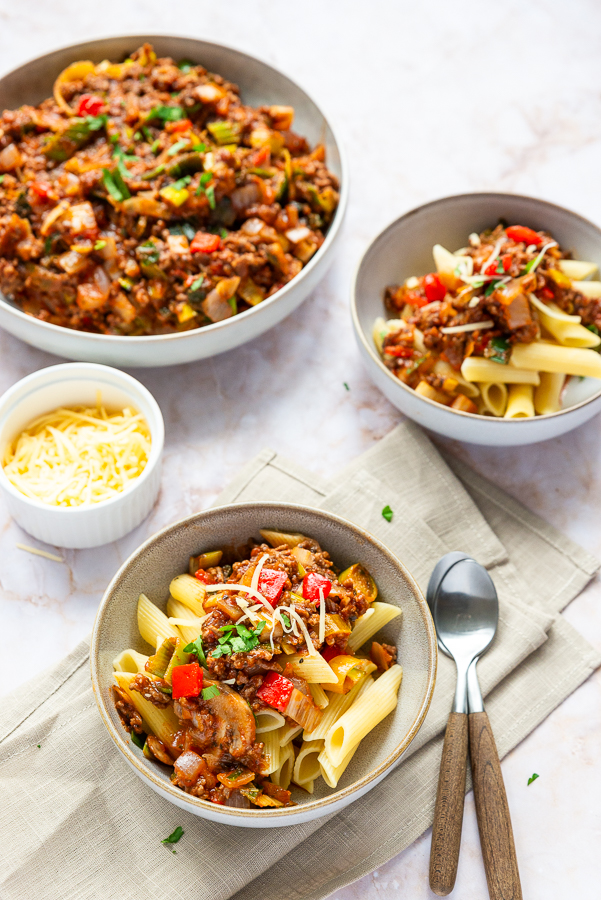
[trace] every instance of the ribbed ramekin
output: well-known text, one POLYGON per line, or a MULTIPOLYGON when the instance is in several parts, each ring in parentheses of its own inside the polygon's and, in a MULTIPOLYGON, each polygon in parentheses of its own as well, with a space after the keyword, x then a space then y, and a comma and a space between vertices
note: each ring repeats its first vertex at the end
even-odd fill
POLYGON ((12 440, 34 419, 61 406, 95 406, 99 390, 103 405, 110 409, 132 407, 144 416, 149 426, 152 441, 150 456, 143 473, 117 497, 93 505, 72 508, 56 507, 28 498, 12 485, 0 465, 0 488, 9 512, 18 524, 33 537, 52 545, 67 548, 90 548, 117 540, 135 528, 148 515, 156 500, 160 486, 161 462, 164 439, 164 422, 159 406, 149 391, 133 377, 116 369, 102 365, 86 363, 68 363, 42 369, 20 380, 0 398, 0 460, 8 442, 12 440))

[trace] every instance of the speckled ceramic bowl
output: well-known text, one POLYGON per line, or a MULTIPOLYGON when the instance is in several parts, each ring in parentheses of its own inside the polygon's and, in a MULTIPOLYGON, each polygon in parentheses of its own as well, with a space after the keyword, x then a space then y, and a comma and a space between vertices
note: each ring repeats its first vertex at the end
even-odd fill
POLYGON ((437 655, 435 631, 426 602, 412 576, 394 555, 370 535, 345 520, 322 511, 289 504, 251 503, 213 509, 194 515, 164 529, 141 546, 120 569, 108 587, 97 614, 91 642, 91 666, 93 687, 102 719, 113 741, 139 777, 155 791, 182 809, 217 822, 246 827, 275 827, 300 823, 338 811, 373 788, 399 760, 420 729, 431 701, 435 680, 437 655), (304 533, 317 539, 340 567, 360 560, 370 571, 377 582, 381 599, 400 606, 404 615, 384 628, 386 642, 397 644, 399 661, 404 671, 397 708, 363 741, 335 791, 328 788, 320 778, 316 783, 316 792, 312 796, 298 789, 292 794, 297 806, 278 809, 236 809, 219 806, 191 796, 172 785, 166 767, 147 760, 122 728, 111 698, 112 660, 126 647, 147 653, 149 648, 138 634, 136 608, 141 591, 164 610, 172 577, 187 570, 189 556, 210 548, 240 545, 253 536, 258 539, 261 527, 304 533))
POLYGON ((0 78, 0 109, 14 109, 24 104, 35 104, 52 95, 53 83, 60 72, 73 61, 89 59, 97 63, 105 59, 120 60, 146 42, 152 43, 160 56, 191 60, 239 85, 243 101, 253 106, 276 104, 292 105, 295 110, 295 129, 313 144, 325 144, 328 166, 341 179, 340 202, 323 244, 299 274, 275 294, 258 305, 226 320, 193 330, 173 334, 142 336, 107 335, 82 332, 59 326, 29 316, 0 293, 0 327, 31 345, 66 358, 117 366, 152 367, 180 364, 220 354, 254 339, 281 321, 303 302, 323 277, 332 261, 348 198, 348 171, 341 147, 327 118, 305 91, 285 75, 267 63, 233 48, 196 38, 146 34, 97 39, 59 49, 30 61, 0 78))

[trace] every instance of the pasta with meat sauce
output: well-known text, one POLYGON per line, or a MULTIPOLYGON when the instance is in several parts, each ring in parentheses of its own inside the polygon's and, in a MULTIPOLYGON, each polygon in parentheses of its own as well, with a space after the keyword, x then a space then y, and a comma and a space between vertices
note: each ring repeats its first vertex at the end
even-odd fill
POLYGON ((373 640, 368 655, 359 650, 389 622, 402 614, 398 607, 377 600, 377 586, 368 571, 359 563, 340 572, 316 541, 303 535, 262 530, 263 543, 249 545, 244 558, 229 562, 223 551, 210 551, 190 559, 189 573, 172 579, 166 614, 142 594, 138 604, 138 626, 142 638, 154 648, 148 656, 128 648, 114 660, 114 702, 123 725, 146 757, 173 768, 172 782, 188 794, 219 804, 242 808, 291 806, 293 785, 313 794, 315 780, 322 776, 329 787, 335 787, 363 737, 395 708, 402 675, 395 646, 373 640))
POLYGON ((570 376, 601 379, 601 281, 587 280, 597 272, 597 264, 571 259, 546 232, 519 225, 498 225, 495 229, 469 235, 469 246, 452 253, 437 243, 432 250, 437 271, 385 288, 385 306, 396 318, 375 320, 373 339, 383 361, 396 377, 423 397, 463 412, 510 418, 521 418, 553 413, 562 409, 562 393, 570 376))
POLYGON ((160 58, 147 43, 122 63, 79 61, 66 68, 55 81, 54 96, 37 105, 4 111, 0 120, 0 290, 28 314, 51 324, 95 333, 133 336, 186 331, 221 321, 260 304, 296 276, 322 244, 339 202, 338 180, 326 167, 324 146, 309 147, 306 139, 293 131, 294 108, 281 105, 245 106, 236 85, 192 62, 160 58))

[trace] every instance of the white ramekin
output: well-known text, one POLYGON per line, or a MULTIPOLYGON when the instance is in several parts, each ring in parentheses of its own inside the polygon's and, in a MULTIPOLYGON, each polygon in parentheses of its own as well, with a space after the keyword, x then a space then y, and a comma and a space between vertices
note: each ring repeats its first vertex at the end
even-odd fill
POLYGON ((117 540, 135 528, 149 513, 156 500, 160 486, 161 460, 164 441, 164 422, 159 406, 148 390, 134 378, 114 368, 92 363, 67 363, 42 369, 22 379, 0 397, 0 457, 2 459, 6 445, 34 419, 61 406, 95 405, 99 390, 104 405, 109 409, 132 407, 144 416, 150 429, 152 441, 150 457, 143 473, 119 496, 91 506, 74 508, 54 507, 28 498, 12 485, 0 465, 0 487, 10 514, 21 527, 38 540, 63 548, 90 548, 117 540))

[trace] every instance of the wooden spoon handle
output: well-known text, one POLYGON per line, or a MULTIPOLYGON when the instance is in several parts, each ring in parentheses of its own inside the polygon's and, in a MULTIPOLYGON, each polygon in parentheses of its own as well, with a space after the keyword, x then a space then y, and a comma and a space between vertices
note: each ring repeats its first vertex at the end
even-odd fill
POLYGON ((489 893, 491 900, 523 900, 509 809, 496 745, 486 712, 469 713, 469 729, 470 751, 475 800, 481 845, 489 893))
POLYGON ((433 827, 430 860, 429 880, 431 889, 438 896, 445 896, 453 890, 456 878, 461 837, 465 792, 468 738, 468 714, 452 712, 448 720, 442 754, 433 827))

